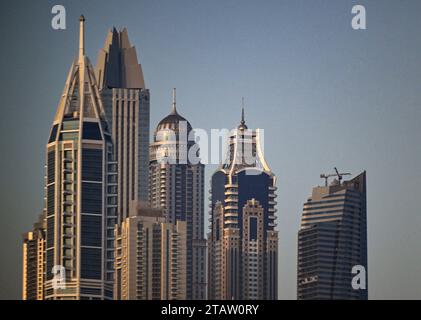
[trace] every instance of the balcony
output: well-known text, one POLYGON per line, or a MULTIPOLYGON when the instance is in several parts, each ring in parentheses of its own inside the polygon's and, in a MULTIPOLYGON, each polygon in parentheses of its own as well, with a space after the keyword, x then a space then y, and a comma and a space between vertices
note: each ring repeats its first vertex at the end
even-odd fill
POLYGON ((235 212, 228 212, 223 215, 228 218, 231 217, 237 218, 238 216, 239 215, 235 212))

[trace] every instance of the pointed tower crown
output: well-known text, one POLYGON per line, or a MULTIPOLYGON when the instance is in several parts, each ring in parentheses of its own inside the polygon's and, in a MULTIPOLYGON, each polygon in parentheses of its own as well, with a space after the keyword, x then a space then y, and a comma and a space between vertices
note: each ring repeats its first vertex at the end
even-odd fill
POLYGON ((100 51, 98 55, 98 60, 95 73, 98 81, 98 85, 100 90, 104 88, 117 88, 140 89, 145 88, 144 78, 141 65, 138 62, 138 60, 135 47, 130 44, 128 33, 126 28, 118 32, 114 26, 113 29, 109 31, 104 46, 100 51))
POLYGON ((79 36, 79 51, 78 56, 73 63, 70 69, 54 121, 55 123, 70 118, 79 119, 83 120, 83 118, 97 119, 102 126, 106 126, 104 109, 99 94, 93 68, 89 60, 85 55, 85 19, 83 15, 79 18, 80 33, 79 36))

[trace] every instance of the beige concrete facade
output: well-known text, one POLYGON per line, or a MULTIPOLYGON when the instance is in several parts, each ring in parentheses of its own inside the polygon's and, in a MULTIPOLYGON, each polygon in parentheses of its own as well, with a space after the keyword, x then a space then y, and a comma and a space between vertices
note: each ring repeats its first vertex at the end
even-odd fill
POLYGON ((23 236, 23 259, 22 300, 44 300, 44 285, 45 263, 45 258, 44 254, 45 246, 45 229, 46 225, 45 220, 45 216, 41 215, 39 221, 34 226, 33 231, 25 233, 23 236))
POLYGON ((114 299, 121 300, 156 300, 160 299, 171 300, 176 300, 186 299, 186 240, 187 231, 185 222, 179 221, 175 224, 166 222, 161 210, 149 208, 141 205, 134 205, 129 216, 122 222, 120 226, 116 225, 115 232, 115 272, 114 299))

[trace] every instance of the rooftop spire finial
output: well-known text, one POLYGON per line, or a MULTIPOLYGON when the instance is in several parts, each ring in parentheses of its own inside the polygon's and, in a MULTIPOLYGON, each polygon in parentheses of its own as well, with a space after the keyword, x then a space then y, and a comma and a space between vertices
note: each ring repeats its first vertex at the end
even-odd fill
POLYGON ((244 97, 242 97, 242 106, 241 121, 239 127, 238 125, 238 129, 243 130, 247 129, 247 127, 245 123, 244 106, 244 97))
POLYGON ((175 113, 173 114, 177 113, 176 108, 176 88, 173 88, 172 93, 172 113, 175 113))
POLYGON ((245 123, 244 108, 244 97, 242 97, 242 110, 241 121, 241 125, 244 125, 245 123))
POLYGON ((84 28, 85 18, 82 14, 79 19, 80 23, 80 27, 79 42, 79 60, 80 60, 84 57, 85 53, 85 35, 84 28))

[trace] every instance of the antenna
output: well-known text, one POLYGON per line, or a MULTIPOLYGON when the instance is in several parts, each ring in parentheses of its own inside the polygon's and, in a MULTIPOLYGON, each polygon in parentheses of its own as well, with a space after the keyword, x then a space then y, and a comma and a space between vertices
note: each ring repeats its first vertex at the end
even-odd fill
POLYGON ((245 123, 244 107, 244 97, 242 97, 242 111, 241 120, 241 124, 244 125, 245 123))

